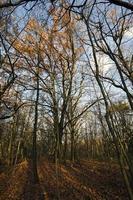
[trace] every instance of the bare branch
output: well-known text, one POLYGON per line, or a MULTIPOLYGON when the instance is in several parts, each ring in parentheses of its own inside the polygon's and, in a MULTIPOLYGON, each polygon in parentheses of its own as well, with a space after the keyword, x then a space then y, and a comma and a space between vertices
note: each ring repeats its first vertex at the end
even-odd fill
POLYGON ((119 0, 109 0, 110 3, 113 4, 126 8, 132 11, 133 11, 133 4, 129 3, 125 1, 119 0))

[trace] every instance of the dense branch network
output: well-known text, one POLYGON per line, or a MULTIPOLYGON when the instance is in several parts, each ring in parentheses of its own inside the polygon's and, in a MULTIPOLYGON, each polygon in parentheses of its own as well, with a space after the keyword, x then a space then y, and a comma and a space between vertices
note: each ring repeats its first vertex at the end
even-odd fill
POLYGON ((1 2, 0 4, 0 8, 6 8, 10 7, 19 6, 26 3, 32 2, 36 2, 39 0, 19 0, 15 2, 9 1, 1 2))
MULTIPOLYGON (((0 8, 5 8, 9 7, 18 6, 26 3, 33 2, 38 2, 38 0, 19 0, 15 2, 11 1, 5 1, 0 3, 0 8)), ((109 3, 114 4, 118 6, 120 6, 130 10, 133 11, 133 4, 125 1, 119 0, 108 0, 109 3)), ((75 0, 73 0, 71 4, 71 7, 73 7, 75 2, 75 0)), ((82 3, 84 4, 81 4, 81 7, 83 7, 83 5, 87 4, 86 3, 82 3)), ((44 0, 40 2, 46 3, 46 1, 44 0)), ((51 3, 55 2, 53 1, 55 0, 50 0, 51 3)), ((80 6, 80 5, 78 5, 78 9, 80 6)), ((87 2, 86 0, 84 1, 87 2)))

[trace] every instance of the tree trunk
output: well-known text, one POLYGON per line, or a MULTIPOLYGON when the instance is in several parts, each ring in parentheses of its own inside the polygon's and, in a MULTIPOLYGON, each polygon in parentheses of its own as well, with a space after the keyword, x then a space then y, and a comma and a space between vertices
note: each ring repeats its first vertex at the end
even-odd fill
POLYGON ((32 169, 33 171, 32 170, 33 174, 33 183, 38 183, 39 181, 37 170, 37 134, 38 118, 38 109, 39 93, 39 80, 38 71, 36 76, 37 80, 37 84, 36 93, 35 108, 35 114, 34 123, 33 134, 32 153, 32 169))
POLYGON ((66 162, 67 156, 67 139, 68 141, 67 137, 67 133, 66 131, 65 136, 64 149, 64 162, 66 162))
POLYGON ((72 129, 71 134, 71 160, 73 163, 75 159, 75 155, 73 154, 75 154, 74 149, 74 131, 72 129))

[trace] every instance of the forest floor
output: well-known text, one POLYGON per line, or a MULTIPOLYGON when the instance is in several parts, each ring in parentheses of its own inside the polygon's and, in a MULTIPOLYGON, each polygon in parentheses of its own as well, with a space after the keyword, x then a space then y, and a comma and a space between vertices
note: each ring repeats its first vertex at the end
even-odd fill
POLYGON ((14 169, 1 170, 0 175, 0 200, 53 200, 58 200, 56 199, 65 200, 128 200, 127 192, 124 186, 123 180, 118 165, 114 163, 101 162, 92 160, 90 161, 83 160, 79 162, 74 163, 73 166, 69 161, 64 165, 62 164, 58 166, 51 162, 45 159, 43 159, 38 166, 38 172, 40 180, 40 185, 33 185, 31 178, 31 167, 29 161, 24 161, 16 166, 14 169))

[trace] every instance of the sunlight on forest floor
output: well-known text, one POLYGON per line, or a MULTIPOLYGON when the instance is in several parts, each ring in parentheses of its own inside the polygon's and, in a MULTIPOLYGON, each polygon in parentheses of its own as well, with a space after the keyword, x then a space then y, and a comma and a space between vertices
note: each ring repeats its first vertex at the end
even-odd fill
POLYGON ((0 200, 38 200, 42 199, 42 192, 45 200, 54 200, 58 199, 65 200, 65 199, 70 200, 115 200, 121 199, 119 200, 124 200, 128 199, 127 194, 120 172, 119 167, 115 164, 110 164, 105 162, 93 161, 89 161, 83 160, 79 162, 74 163, 73 166, 69 161, 65 165, 61 164, 57 166, 53 163, 45 159, 39 163, 38 171, 40 180, 40 185, 33 186, 31 179, 31 167, 28 161, 25 161, 19 164, 12 170, 7 170, 0 173, 0 200))

